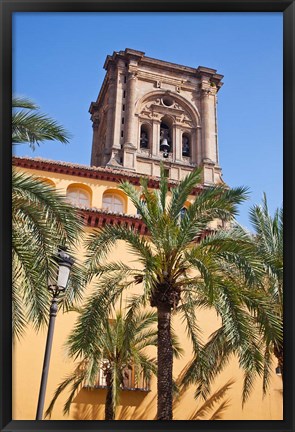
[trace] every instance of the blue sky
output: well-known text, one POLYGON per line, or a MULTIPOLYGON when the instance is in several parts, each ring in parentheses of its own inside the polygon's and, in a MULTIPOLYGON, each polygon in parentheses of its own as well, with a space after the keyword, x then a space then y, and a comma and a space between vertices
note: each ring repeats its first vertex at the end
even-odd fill
POLYGON ((263 191, 267 194, 270 211, 282 205, 282 156, 283 152, 282 107, 283 70, 282 53, 282 40, 283 20, 282 13, 128 13, 46 13, 15 13, 13 17, 13 91, 16 95, 29 97, 38 104, 43 112, 58 120, 73 135, 69 145, 46 142, 33 152, 25 145, 14 147, 14 154, 18 156, 40 157, 89 165, 90 161, 92 138, 92 126, 88 111, 91 101, 95 101, 105 74, 103 67, 106 56, 127 47, 143 51, 148 56, 193 67, 204 66, 213 68, 224 75, 224 85, 218 95, 218 118, 220 163, 223 171, 223 178, 230 187, 244 185, 250 188, 250 199, 240 207, 239 223, 249 227, 248 210, 251 205, 261 202, 263 191))

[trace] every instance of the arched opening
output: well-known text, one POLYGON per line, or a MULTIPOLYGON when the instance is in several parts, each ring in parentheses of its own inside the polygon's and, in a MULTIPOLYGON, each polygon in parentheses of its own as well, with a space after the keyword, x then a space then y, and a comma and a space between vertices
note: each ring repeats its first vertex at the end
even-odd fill
POLYGON ((50 179, 42 177, 39 177, 38 180, 43 183, 47 185, 48 186, 52 187, 54 189, 56 188, 56 184, 50 179))
POLYGON ((189 133, 183 133, 182 138, 182 156, 189 157, 191 156, 191 138, 189 133))
POLYGON ((73 205, 81 207, 91 207, 91 190, 87 190, 89 189, 83 185, 76 184, 72 184, 67 188, 66 195, 68 202, 69 202, 73 205))
POLYGON ((172 153, 173 151, 173 145, 172 126, 172 122, 169 118, 165 117, 164 117, 161 122, 160 127, 160 151, 167 151, 167 153, 172 153))
POLYGON ((124 213, 124 201, 122 197, 118 194, 116 192, 108 191, 103 194, 102 207, 104 209, 111 212, 118 213, 124 213))
POLYGON ((140 148, 146 149, 150 147, 149 136, 149 129, 147 125, 146 124, 142 124, 141 126, 140 133, 140 148))

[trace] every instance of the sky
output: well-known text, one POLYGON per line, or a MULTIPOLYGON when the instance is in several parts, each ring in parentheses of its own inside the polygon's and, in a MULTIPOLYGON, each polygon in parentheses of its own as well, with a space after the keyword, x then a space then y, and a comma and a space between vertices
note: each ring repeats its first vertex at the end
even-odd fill
POLYGON ((239 209, 238 222, 251 229, 248 214, 250 207, 261 202, 264 191, 267 195, 270 213, 282 205, 283 190, 283 95, 283 13, 223 13, 177 12, 172 13, 140 12, 40 13, 17 12, 13 14, 13 95, 28 97, 39 105, 41 111, 60 122, 71 134, 70 143, 66 145, 56 142, 43 142, 34 152, 26 145, 14 146, 13 153, 17 156, 37 157, 86 165, 90 164, 92 137, 92 125, 88 111, 91 102, 96 100, 105 75, 103 65, 107 55, 128 48, 144 51, 146 56, 192 67, 204 66, 215 69, 224 76, 224 84, 218 94, 218 131, 219 157, 224 180, 230 187, 245 186, 249 188, 249 199, 239 209))

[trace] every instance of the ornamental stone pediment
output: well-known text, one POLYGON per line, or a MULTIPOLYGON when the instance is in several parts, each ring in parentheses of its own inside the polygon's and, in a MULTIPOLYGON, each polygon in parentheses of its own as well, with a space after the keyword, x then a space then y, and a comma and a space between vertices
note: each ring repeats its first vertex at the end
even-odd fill
POLYGON ((191 117, 189 113, 185 109, 182 105, 176 102, 171 98, 171 105, 165 105, 165 99, 161 98, 157 98, 157 99, 147 102, 143 107, 139 115, 140 118, 151 119, 161 119, 162 116, 168 114, 174 118, 175 122, 189 126, 193 126, 193 122, 191 117))
POLYGON ((200 117, 198 109, 180 95, 170 91, 166 91, 164 92, 153 92, 153 94, 147 95, 137 102, 137 116, 144 119, 161 119, 164 115, 168 115, 174 118, 174 121, 179 124, 184 124, 188 127, 196 127, 200 122, 200 117))

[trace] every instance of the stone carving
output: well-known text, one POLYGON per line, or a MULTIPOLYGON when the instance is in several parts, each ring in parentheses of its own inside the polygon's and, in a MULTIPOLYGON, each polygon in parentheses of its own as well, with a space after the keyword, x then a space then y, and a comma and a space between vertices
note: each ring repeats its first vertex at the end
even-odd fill
POLYGON ((128 74, 128 78, 126 79, 130 80, 133 80, 137 78, 137 71, 130 70, 128 74))
POLYGON ((181 126, 187 125, 191 127, 192 125, 192 121, 190 117, 184 113, 179 116, 176 116, 175 119, 177 123, 183 125, 181 126))
POLYGON ((159 119, 163 116, 161 114, 156 112, 152 112, 151 114, 153 119, 157 120, 161 120, 159 119))
POLYGON ((195 123, 192 119, 191 114, 179 101, 175 101, 171 94, 167 95, 165 94, 162 98, 156 97, 150 99, 144 103, 141 112, 137 115, 143 120, 154 120, 161 121, 166 112, 170 117, 175 125, 180 126, 191 129, 195 123), (168 97, 166 102, 165 97, 168 97), (171 102, 171 104, 168 103, 171 102))
POLYGON ((184 111, 183 107, 177 103, 175 103, 174 106, 174 108, 180 110, 180 111, 184 111))
POLYGON ((100 123, 99 118, 96 114, 95 116, 92 116, 92 120, 93 124, 92 125, 93 129, 98 129, 100 123))

